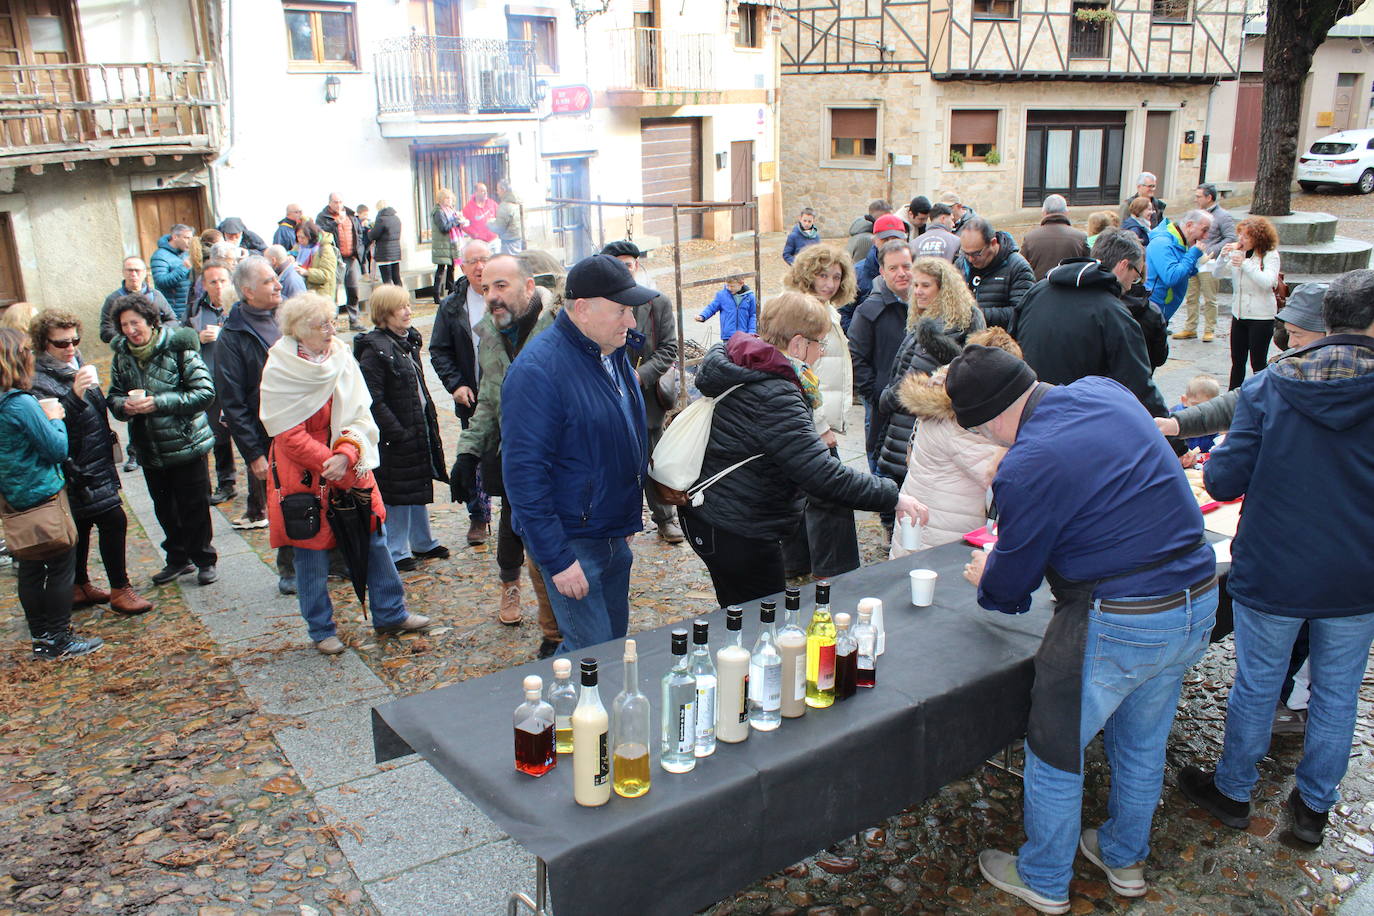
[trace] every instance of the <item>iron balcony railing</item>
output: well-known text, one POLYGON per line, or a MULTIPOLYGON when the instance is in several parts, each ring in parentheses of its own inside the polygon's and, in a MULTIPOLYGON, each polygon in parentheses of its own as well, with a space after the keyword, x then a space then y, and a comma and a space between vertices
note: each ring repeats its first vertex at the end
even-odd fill
POLYGON ((384 41, 375 57, 379 114, 472 114, 534 111, 536 107, 535 42, 523 40, 499 40, 413 34, 384 41))
POLYGON ((713 59, 714 35, 703 33, 678 33, 661 29, 639 27, 608 30, 610 71, 607 88, 611 90, 675 90, 700 91, 714 88, 713 59))

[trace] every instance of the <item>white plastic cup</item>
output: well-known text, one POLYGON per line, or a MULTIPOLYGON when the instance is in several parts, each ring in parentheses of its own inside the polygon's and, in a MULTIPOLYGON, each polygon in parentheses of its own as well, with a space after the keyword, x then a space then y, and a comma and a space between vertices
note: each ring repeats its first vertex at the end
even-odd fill
POLYGON ((211 332, 211 342, 216 341, 220 332, 220 325, 216 324, 209 324, 204 328, 211 332))
POLYGON ((883 615, 883 603, 881 599, 874 597, 866 597, 860 600, 857 607, 860 612, 866 608, 871 612, 870 622, 876 632, 875 649, 875 656, 881 656, 885 651, 885 631, 883 615))
POLYGON ((141 399, 146 396, 146 389, 133 389, 128 392, 128 398, 141 399))
POLYGON ((82 366, 78 374, 85 373, 89 381, 90 387, 99 388, 99 377, 98 368, 92 364, 87 364, 82 366))
POLYGON ((917 551, 921 550, 922 534, 922 526, 909 517, 902 517, 899 521, 899 537, 901 546, 908 551, 917 551))
POLYGON ((927 569, 916 569, 909 573, 911 585, 911 596, 912 604, 919 607, 928 607, 933 603, 934 591, 938 575, 935 571, 927 569))
POLYGON ((993 550, 995 546, 995 542, 985 542, 981 548, 985 554, 990 554, 993 550))
POLYGON ((40 407, 49 419, 61 419, 61 406, 59 398, 41 398, 38 402, 40 407))

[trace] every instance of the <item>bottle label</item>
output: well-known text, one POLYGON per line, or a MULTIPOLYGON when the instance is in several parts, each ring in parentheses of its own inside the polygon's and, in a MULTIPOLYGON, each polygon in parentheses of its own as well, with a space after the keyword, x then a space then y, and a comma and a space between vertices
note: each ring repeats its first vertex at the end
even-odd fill
POLYGON ((738 721, 739 724, 744 724, 748 722, 748 699, 750 684, 750 677, 746 673, 743 683, 739 698, 738 721))
POLYGON ((678 707, 677 728, 677 754, 691 756, 694 752, 696 740, 695 726, 696 720, 694 703, 690 702, 678 707))
POLYGON ((696 706, 698 714, 696 718, 696 728, 697 742, 701 744, 709 744, 714 736, 714 730, 716 703, 716 689, 713 685, 705 688, 698 687, 696 706))
POLYGON ((804 654, 799 653, 796 658, 794 666, 793 693, 791 699, 796 700, 801 700, 805 695, 805 689, 806 659, 804 654))
POLYGON ((599 746, 598 769, 593 780, 594 786, 601 786, 606 784, 610 770, 610 762, 608 750, 608 732, 602 732, 599 737, 599 746))
POLYGON ((763 685, 760 691, 761 696, 760 704, 765 711, 772 712, 780 709, 782 694, 782 666, 779 664, 765 668, 761 680, 763 685))
POLYGON ((835 645, 818 646, 818 665, 817 688, 821 690, 830 690, 834 688, 835 678, 835 645))

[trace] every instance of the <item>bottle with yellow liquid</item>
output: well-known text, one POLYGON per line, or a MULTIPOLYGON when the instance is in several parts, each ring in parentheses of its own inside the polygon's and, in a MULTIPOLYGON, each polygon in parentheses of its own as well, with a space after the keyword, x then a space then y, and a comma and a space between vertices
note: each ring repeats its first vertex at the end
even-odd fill
POLYGON ((637 645, 634 639, 626 639, 624 653, 624 687, 614 700, 612 708, 612 747, 613 787, 616 794, 628 798, 635 798, 646 794, 650 788, 650 705, 647 697, 640 692, 637 667, 637 645))
POLYGON ((571 754, 573 750, 573 733, 571 717, 578 701, 577 689, 573 684, 571 677, 571 661, 565 657, 553 661, 554 679, 550 682, 545 700, 553 707, 555 715, 555 745, 557 754, 571 754))
POLYGON ((814 613, 806 632, 806 705, 815 708, 824 708, 833 705, 835 698, 836 644, 836 628, 830 613, 830 586, 827 580, 816 584, 814 613))

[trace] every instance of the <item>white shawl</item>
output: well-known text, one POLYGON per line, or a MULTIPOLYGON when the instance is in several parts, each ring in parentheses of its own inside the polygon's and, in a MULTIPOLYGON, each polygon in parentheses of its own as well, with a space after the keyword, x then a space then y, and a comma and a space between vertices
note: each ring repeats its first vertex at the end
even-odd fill
POLYGON ((260 418, 268 435, 274 437, 302 423, 316 413, 332 398, 331 419, 331 448, 343 435, 362 444, 361 458, 356 468, 359 473, 376 468, 380 462, 378 449, 379 433, 371 412, 372 400, 358 365, 344 344, 337 338, 331 338, 330 352, 323 363, 316 363, 299 356, 297 339, 283 335, 269 350, 261 380, 260 418))

